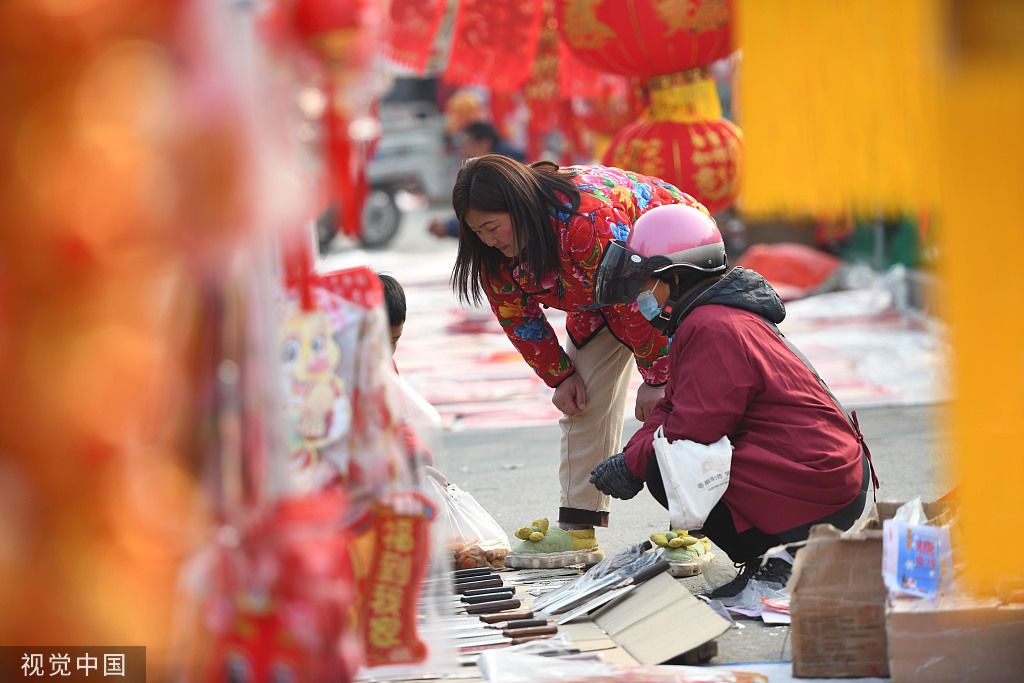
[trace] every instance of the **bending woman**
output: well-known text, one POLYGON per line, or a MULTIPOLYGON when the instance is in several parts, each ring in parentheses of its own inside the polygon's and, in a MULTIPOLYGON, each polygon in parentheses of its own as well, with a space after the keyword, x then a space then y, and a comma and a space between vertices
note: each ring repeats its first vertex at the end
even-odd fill
POLYGON ((459 245, 452 277, 453 287, 463 302, 479 304, 485 297, 508 338, 535 372, 553 390, 552 403, 562 412, 559 480, 561 492, 557 529, 541 518, 515 532, 523 541, 505 561, 511 566, 550 567, 600 560, 594 526, 607 526, 610 498, 587 481, 591 470, 620 448, 632 357, 643 379, 636 396, 635 416, 644 421, 664 392, 670 338, 651 327, 633 302, 598 307, 594 300, 594 274, 610 240, 626 240, 635 220, 654 206, 680 203, 705 209, 688 195, 660 179, 604 166, 578 166, 561 168, 547 161, 528 165, 494 154, 468 160, 459 172, 453 191, 453 207, 459 223, 459 245), (562 348, 542 309, 549 307, 567 312, 568 349, 562 348))

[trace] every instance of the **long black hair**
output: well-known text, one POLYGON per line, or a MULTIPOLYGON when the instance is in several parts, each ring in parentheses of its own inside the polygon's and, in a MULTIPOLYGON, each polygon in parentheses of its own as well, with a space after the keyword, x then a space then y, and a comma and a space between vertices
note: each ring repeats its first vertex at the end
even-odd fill
POLYGON ((452 287, 462 302, 480 304, 484 280, 495 276, 510 261, 497 250, 488 246, 466 225, 465 216, 470 209, 484 212, 509 214, 516 244, 519 248, 518 260, 527 265, 538 287, 546 275, 559 268, 559 243, 557 221, 568 220, 579 208, 581 194, 572 180, 576 173, 570 170, 560 170, 556 164, 545 160, 527 165, 501 155, 489 154, 467 160, 458 174, 452 193, 452 202, 459 224, 459 245, 451 279, 452 287))

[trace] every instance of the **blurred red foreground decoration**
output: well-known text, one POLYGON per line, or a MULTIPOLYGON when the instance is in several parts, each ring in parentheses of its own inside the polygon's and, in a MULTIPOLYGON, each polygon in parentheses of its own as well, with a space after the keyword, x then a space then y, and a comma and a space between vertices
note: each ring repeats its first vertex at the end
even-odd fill
POLYGON ((200 2, 50 4, 22 0, 0 3, 0 61, 4 66, 5 97, 0 99, 0 217, 0 384, 8 389, 0 416, 0 492, 5 504, 0 523, 0 643, 24 645, 144 644, 153 681, 169 659, 178 567, 201 537, 210 508, 196 484, 201 440, 198 404, 215 390, 216 380, 201 371, 202 333, 214 313, 204 306, 207 291, 220 291, 242 247, 257 242, 251 230, 255 210, 254 141, 237 75, 226 67, 223 51, 214 47, 200 2))
POLYGON ((367 192, 365 165, 370 149, 350 135, 350 126, 354 120, 372 115, 376 92, 368 77, 381 42, 384 28, 384 14, 381 0, 281 0, 264 5, 258 22, 264 42, 305 81, 323 93, 324 105, 316 115, 321 140, 325 204, 334 204, 338 209, 338 229, 349 237, 358 238, 361 233, 361 214, 367 192))
POLYGON ((379 0, 298 0, 294 9, 296 25, 300 33, 323 59, 326 70, 324 90, 328 104, 324 115, 325 151, 329 196, 339 204, 340 227, 343 233, 356 238, 361 232, 361 214, 367 191, 365 172, 366 157, 350 137, 348 130, 350 121, 362 113, 359 109, 368 109, 370 100, 359 93, 361 76, 367 72, 378 47, 382 29, 383 15, 379 0))

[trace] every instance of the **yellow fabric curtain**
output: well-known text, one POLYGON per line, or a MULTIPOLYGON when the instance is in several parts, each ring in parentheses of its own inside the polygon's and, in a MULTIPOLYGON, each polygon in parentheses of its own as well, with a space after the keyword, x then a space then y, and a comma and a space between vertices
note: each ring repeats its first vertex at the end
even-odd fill
POLYGON ((943 305, 953 333, 954 358, 952 364, 955 400, 952 406, 953 441, 949 449, 954 469, 960 480, 961 528, 968 550, 968 580, 976 592, 1005 594, 1012 586, 1024 587, 1024 550, 1017 537, 1024 525, 1021 491, 1024 486, 1024 290, 1020 277, 1024 252, 1024 46, 1024 3, 1014 0, 994 2, 963 2, 953 6, 964 11, 954 18, 958 40, 951 47, 951 64, 942 88, 940 166, 945 190, 938 214, 942 250, 941 267, 947 295, 943 305))
POLYGON ((941 18, 937 2, 926 0, 738 0, 736 22, 742 62, 738 91, 733 103, 745 138, 745 168, 739 208, 748 213, 804 212, 839 214, 853 207, 873 215, 879 210, 915 210, 936 200, 936 180, 934 170, 935 75, 941 18))
POLYGON ((742 56, 741 78, 735 103, 745 136, 746 163, 739 209, 752 213, 929 211, 939 239, 944 298, 938 302, 953 331, 951 422, 954 436, 946 452, 959 486, 960 521, 969 587, 979 594, 1001 593, 1024 578, 1024 546, 1016 539, 1024 521, 1020 492, 1024 484, 1024 289, 1021 285, 1019 260, 1024 254, 1024 59, 1024 4, 1013 0, 952 1, 926 0, 738 0, 736 21, 742 56))

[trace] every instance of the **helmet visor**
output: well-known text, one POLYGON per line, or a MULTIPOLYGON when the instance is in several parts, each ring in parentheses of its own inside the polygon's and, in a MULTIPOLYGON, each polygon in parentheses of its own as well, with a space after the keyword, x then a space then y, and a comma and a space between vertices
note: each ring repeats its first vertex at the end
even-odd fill
POLYGON ((594 290, 595 303, 599 305, 619 304, 633 302, 645 287, 653 272, 654 268, 648 259, 630 250, 620 240, 613 240, 606 247, 601 261, 596 272, 594 290))

